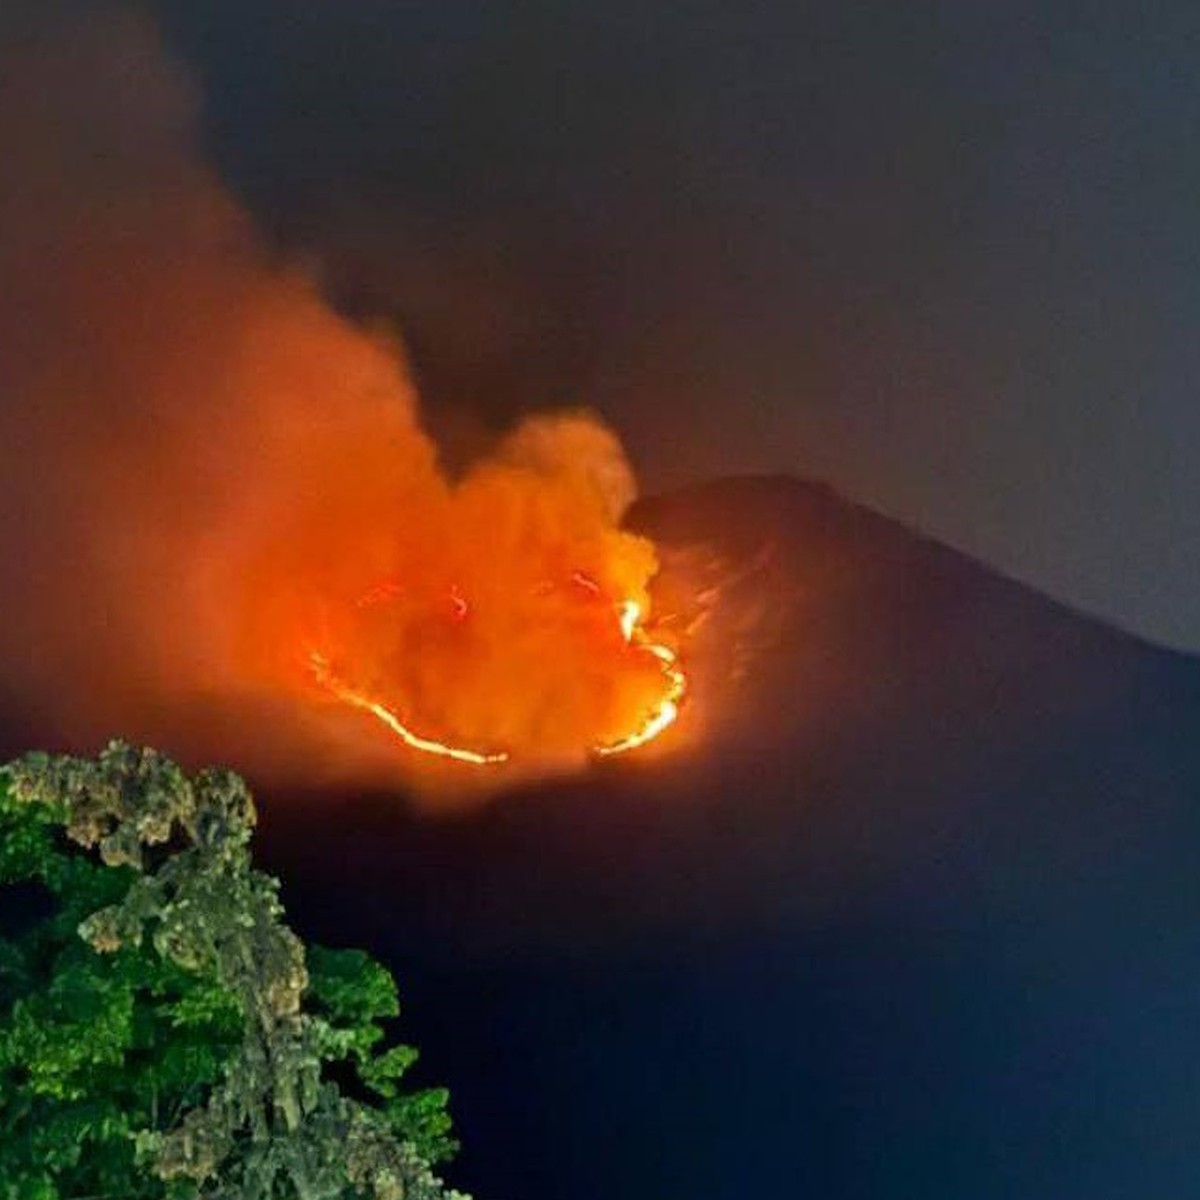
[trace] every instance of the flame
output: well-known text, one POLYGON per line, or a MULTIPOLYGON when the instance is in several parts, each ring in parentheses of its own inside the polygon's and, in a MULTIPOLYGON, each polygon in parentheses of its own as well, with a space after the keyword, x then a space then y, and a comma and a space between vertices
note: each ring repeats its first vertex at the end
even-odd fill
MULTIPOLYGON (((636 600, 626 599, 613 607, 623 643, 637 653, 654 658, 660 670, 660 693, 629 731, 612 740, 592 745, 591 752, 598 757, 612 757, 635 750, 655 740, 678 719, 688 679, 675 650, 663 642, 655 641, 642 624, 643 608, 636 600)), ((512 761, 512 754, 506 750, 485 751, 418 734, 392 707, 349 682, 335 671, 325 653, 310 649, 306 660, 313 679, 327 694, 343 704, 370 714, 386 727, 410 750, 475 766, 498 766, 512 761)), ((402 594, 403 589, 392 580, 371 586, 355 603, 359 607, 386 602, 402 594)), ((471 606, 456 584, 449 590, 454 622, 465 620, 471 606)), ((590 597, 603 597, 600 585, 585 572, 574 571, 570 581, 590 597)), ((554 585, 544 582, 536 587, 537 594, 546 594, 554 585)))
POLYGON ((637 626, 641 616, 641 608, 635 601, 627 600, 618 606, 619 622, 623 638, 627 643, 631 643, 637 630, 637 626))
POLYGON ((619 608, 620 627, 626 641, 658 659, 661 665, 664 683, 664 693, 639 726, 615 741, 593 748, 598 756, 609 757, 632 751, 653 741, 678 719, 681 702, 687 689, 687 678, 675 651, 664 643, 656 642, 640 627, 641 609, 635 601, 625 601, 619 608))
POLYGON ((647 745, 677 719, 686 688, 678 640, 688 631, 651 618, 649 587, 660 565, 653 542, 621 525, 637 484, 618 436, 595 414, 580 410, 526 416, 452 475, 443 470, 399 336, 353 324, 329 304, 316 277, 263 244, 251 218, 198 153, 194 91, 145 24, 131 17, 112 30, 52 26, 0 62, 0 154, 7 186, 0 190, 0 347, 0 444, 22 447, 0 474, 0 515, 30 512, 30 520, 0 522, 6 558, 23 566, 7 573, 0 645, 7 688, 69 741, 91 742, 113 728, 194 761, 229 760, 264 783, 308 782, 314 772, 392 785, 399 775, 407 795, 488 792, 485 767, 503 784, 543 769, 557 772, 647 745), (382 723, 401 752, 381 763, 377 745, 347 736, 346 711, 371 732, 382 723), (464 765, 447 790, 434 758, 464 765))
POLYGON ((335 674, 324 656, 315 650, 308 654, 308 663, 317 682, 341 702, 369 713, 374 716, 393 732, 407 746, 418 751, 476 765, 490 765, 506 762, 510 756, 504 752, 486 753, 455 746, 416 734, 397 717, 389 708, 358 691, 335 674))

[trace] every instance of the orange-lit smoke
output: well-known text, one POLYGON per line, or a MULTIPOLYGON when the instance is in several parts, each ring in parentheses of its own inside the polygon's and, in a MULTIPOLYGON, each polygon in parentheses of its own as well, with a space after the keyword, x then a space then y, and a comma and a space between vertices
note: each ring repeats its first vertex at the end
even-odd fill
POLYGON ((461 757, 547 770, 637 745, 673 720, 684 684, 675 649, 654 635, 646 588, 657 567, 652 545, 618 527, 635 485, 617 439, 593 417, 575 413, 529 419, 453 486, 441 473, 397 344, 339 318, 306 275, 271 260, 243 211, 193 149, 196 98, 149 28, 134 17, 50 20, 44 14, 8 17, 18 50, 0 65, 0 352, 1 552, 6 556, 0 669, 9 703, 68 743, 117 734, 156 740, 183 756, 225 760, 260 777, 419 769, 420 740, 463 749, 461 757))

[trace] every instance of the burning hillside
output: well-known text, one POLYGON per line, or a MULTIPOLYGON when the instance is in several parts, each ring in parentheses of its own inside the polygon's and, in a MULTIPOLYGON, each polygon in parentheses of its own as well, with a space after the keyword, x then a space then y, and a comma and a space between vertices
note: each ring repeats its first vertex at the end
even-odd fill
POLYGON ((624 504, 576 473, 576 464, 598 461, 588 448, 601 444, 613 462, 618 448, 609 434, 580 417, 559 417, 528 424, 460 484, 411 502, 417 530, 374 530, 385 550, 387 571, 363 585, 371 560, 366 554, 347 554, 344 591, 323 576, 309 577, 303 556, 272 567, 245 597, 255 643, 272 648, 260 668, 298 685, 297 660, 302 654, 307 678, 332 699, 376 718, 409 750, 474 766, 570 764, 590 752, 604 757, 635 749, 656 737, 674 721, 686 686, 676 650, 647 618, 647 584, 657 565, 652 544, 615 525, 624 504), (573 451, 560 463, 545 455, 573 451))
POLYGON ((432 755, 470 766, 553 771, 641 747, 672 724, 686 688, 679 646, 655 619, 647 586, 658 568, 653 544, 620 526, 636 488, 618 440, 593 416, 578 412, 527 419, 457 480, 447 478, 421 422, 416 394, 396 344, 336 314, 309 276, 275 262, 242 208, 194 151, 196 106, 189 86, 140 20, 75 14, 56 22, 43 13, 17 21, 20 51, 0 74, 0 140, 8 183, 0 197, 0 339, 4 395, 1 549, 22 567, 7 578, 0 652, 11 687, 26 708, 51 713, 64 741, 80 744, 118 731, 187 756, 227 758, 229 744, 198 711, 248 713, 240 769, 301 775, 323 766, 353 773, 391 736, 390 770, 412 771, 432 755))

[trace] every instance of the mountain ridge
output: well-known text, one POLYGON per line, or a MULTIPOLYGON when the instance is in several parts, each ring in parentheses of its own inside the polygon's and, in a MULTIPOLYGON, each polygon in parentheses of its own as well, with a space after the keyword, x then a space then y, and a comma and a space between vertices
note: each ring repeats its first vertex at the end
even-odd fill
POLYGON ((1200 653, 1170 646, 1043 590, 1034 583, 948 543, 915 524, 888 515, 848 495, 826 480, 780 472, 746 473, 695 482, 638 497, 627 512, 626 521, 635 531, 645 526, 650 532, 657 523, 659 537, 663 535, 662 522, 655 520, 654 509, 666 506, 691 507, 699 497, 712 502, 730 502, 745 499, 764 504, 798 502, 837 523, 844 523, 848 517, 863 525, 873 525, 882 533, 902 536, 941 555, 949 555, 988 575, 992 580, 1015 587, 1062 611, 1062 615, 1091 624, 1143 646, 1195 664, 1200 670, 1200 653))
MULTIPOLYGON (((398 973, 406 1003, 404 1036, 422 1047, 424 1082, 449 1083, 465 1152, 452 1178, 485 1200, 742 1199, 757 1192, 835 1200, 1117 1200, 1194 1192, 1200 1084, 1200 938, 1200 737, 1200 660, 1109 627, 820 486, 781 478, 723 481, 637 502, 629 518, 662 549, 654 608, 682 638, 693 689, 687 711, 663 743, 568 778, 530 782, 475 809, 439 819, 416 814, 395 791, 259 786, 261 861, 282 879, 290 919, 306 938, 369 948, 398 973)), ((39 732, 29 719, 5 724, 11 754, 39 732)))
MULTIPOLYGON (((1048 823, 1095 820, 1084 797, 1098 772, 1123 798, 1104 819, 1136 829, 1139 779, 1175 769, 1200 784, 1200 765, 1183 744, 1187 727, 1200 722, 1200 662, 1076 614, 1022 584, 818 486, 777 477, 726 481, 639 502, 630 524, 653 535, 663 550, 656 610, 694 602, 681 618, 699 626, 685 647, 693 691, 677 732, 630 760, 598 764, 581 776, 525 785, 445 824, 397 813, 395 798, 381 793, 348 801, 356 816, 346 832, 327 829, 314 845, 372 830, 364 858, 383 881, 394 864, 412 881, 414 909, 433 913, 431 928, 510 946, 524 934, 566 946, 611 923, 620 940, 645 920, 657 935, 770 921, 826 891, 834 907, 868 903, 872 888, 900 885, 908 854, 938 853, 948 888, 1022 824, 1051 858, 1048 823), (473 884, 449 896, 421 882, 424 859, 463 865, 473 884), (1065 798, 1048 808, 1036 799, 1046 789, 1065 798)), ((281 837, 306 872, 320 865, 302 848, 322 820, 323 795, 310 806, 290 795, 288 811, 267 802, 267 816, 310 831, 301 838, 281 837)), ((1190 828, 1190 815, 1175 799, 1174 818, 1190 828)))

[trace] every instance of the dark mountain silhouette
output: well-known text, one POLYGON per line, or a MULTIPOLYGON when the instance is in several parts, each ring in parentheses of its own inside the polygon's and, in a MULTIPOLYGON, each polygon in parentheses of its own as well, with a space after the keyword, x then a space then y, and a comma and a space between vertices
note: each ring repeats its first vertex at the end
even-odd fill
POLYGON ((743 1200, 756 1194, 822 1200, 1115 1200, 1193 1195, 1200 1175, 1200 660, 1154 647, 1070 610, 824 488, 784 478, 724 480, 639 503, 631 516, 664 550, 655 608, 688 627, 692 702, 671 746, 597 765, 585 776, 533 785, 450 820, 416 818, 394 796, 262 793, 261 853, 284 881, 290 916, 308 937, 371 948, 396 969, 408 1000, 404 1032, 424 1048, 423 1079, 450 1083, 465 1148, 455 1180, 485 1200, 743 1200))
POLYGON ((1192 1194, 1200 1181, 1200 663, 1099 624, 814 484, 758 478, 723 481, 640 503, 631 518, 665 548, 658 607, 691 624, 693 706, 671 751, 597 766, 587 777, 529 788, 452 822, 424 823, 398 811, 393 797, 315 798, 268 798, 265 840, 271 865, 288 878, 293 913, 314 936, 367 943, 400 970, 409 999, 408 1029, 426 1048, 426 1074, 451 1083, 465 1143, 460 1180, 483 1196, 516 1200, 742 1200, 750 1195, 877 1200, 1092 1200, 1192 1194))

